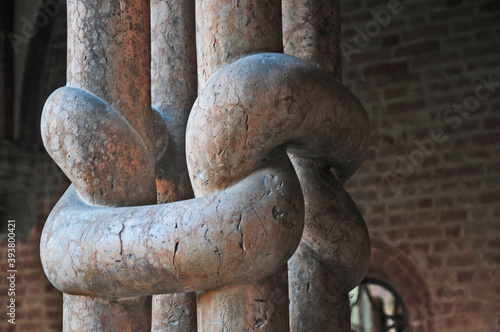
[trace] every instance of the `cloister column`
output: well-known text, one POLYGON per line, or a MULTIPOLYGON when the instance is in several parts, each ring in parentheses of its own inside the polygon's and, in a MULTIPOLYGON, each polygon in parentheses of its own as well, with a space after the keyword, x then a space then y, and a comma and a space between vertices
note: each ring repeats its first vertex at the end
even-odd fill
MULTIPOLYGON (((360 282, 366 273, 369 265, 370 249, 369 237, 364 221, 355 204, 342 187, 342 183, 353 174, 340 174, 334 166, 319 161, 290 155, 303 189, 306 211, 306 223, 302 240, 296 252, 289 261, 290 313, 290 330, 294 332, 305 331, 350 331, 350 313, 348 292, 360 282)), ((283 40, 285 53, 304 59, 326 72, 341 82, 340 23, 340 15, 339 0, 283 0, 283 40)), ((359 148, 360 153, 366 150, 366 145, 359 148)), ((360 165, 352 165, 351 170, 355 170, 360 165)))
MULTIPOLYGON (((67 86, 83 90, 105 101, 121 115, 142 141, 142 147, 136 150, 121 151, 119 146, 124 144, 122 137, 102 139, 100 128, 116 124, 106 121, 106 114, 93 109, 83 108, 79 111, 77 102, 73 112, 81 112, 79 120, 87 122, 87 131, 67 132, 63 139, 74 142, 75 153, 86 152, 95 157, 80 161, 72 166, 71 181, 76 184, 82 196, 91 204, 109 206, 130 206, 156 203, 156 191, 154 171, 154 152, 150 90, 150 5, 148 0, 115 0, 109 1, 87 0, 68 0, 68 53, 67 86)), ((151 297, 132 298, 119 300, 95 298, 64 293, 63 329, 67 331, 150 331, 151 321, 151 297)), ((59 150, 59 157, 67 164, 75 163, 75 156, 59 150)), ((60 121, 65 121, 63 112, 60 121)))
MULTIPOLYGON (((282 35, 281 0, 244 0, 240 1, 224 0, 196 0, 196 31, 198 66, 198 86, 200 91, 215 72, 234 61, 251 53, 264 52, 282 52, 282 35)), ((214 331, 247 331, 254 330, 279 332, 288 330, 288 304, 286 270, 286 264, 275 274, 262 280, 233 285, 210 291, 201 293, 198 299, 198 329, 203 332, 214 331)))
MULTIPOLYGON (((185 136, 187 119, 197 93, 196 45, 195 30, 195 0, 151 0, 152 47, 152 106, 162 115, 162 120, 166 123, 169 135, 168 146, 161 159, 156 162, 156 179, 159 204, 194 198, 187 170, 185 148, 185 136)), ((152 331, 168 331, 191 332, 196 331, 196 293, 186 293, 159 295, 153 296, 152 331)))

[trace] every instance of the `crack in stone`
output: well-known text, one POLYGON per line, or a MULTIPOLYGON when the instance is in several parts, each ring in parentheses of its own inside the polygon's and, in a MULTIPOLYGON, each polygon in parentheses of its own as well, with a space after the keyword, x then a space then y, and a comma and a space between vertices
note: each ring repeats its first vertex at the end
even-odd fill
POLYGON ((121 262, 123 259, 123 245, 122 234, 125 228, 125 226, 123 222, 122 224, 122 229, 120 230, 118 234, 120 243, 120 254, 121 260, 116 260, 116 262, 121 262))

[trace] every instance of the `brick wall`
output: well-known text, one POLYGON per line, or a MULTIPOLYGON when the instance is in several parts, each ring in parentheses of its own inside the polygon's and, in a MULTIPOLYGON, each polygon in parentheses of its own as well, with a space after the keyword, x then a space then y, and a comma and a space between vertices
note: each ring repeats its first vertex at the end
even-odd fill
POLYGON ((8 202, 7 211, 2 214, 2 236, 0 240, 0 276, 0 304, 2 308, 2 318, 0 322, 0 331, 60 331, 62 327, 62 296, 47 280, 42 268, 39 254, 40 236, 43 224, 52 208, 65 189, 69 184, 57 167, 45 153, 31 149, 20 144, 14 144, 3 141, 0 144, 0 181, 2 185, 0 192, 4 198, 1 203, 8 202), (8 244, 5 235, 7 228, 4 222, 8 219, 16 219, 16 271, 15 290, 16 316, 15 325, 9 324, 5 312, 9 300, 8 291, 10 287, 6 271, 10 269, 7 265, 7 254, 8 244), (10 200, 5 200, 5 195, 9 195, 10 200))
MULTIPOLYGON (((18 35, 21 41, 30 40, 28 50, 29 63, 25 72, 22 85, 23 104, 21 109, 19 135, 14 135, 16 125, 14 119, 14 57, 19 56, 8 37, 13 31, 14 1, 3 1, 0 5, 0 104, 0 275, 0 301, 1 309, 0 331, 62 331, 62 295, 47 281, 41 265, 39 253, 40 236, 43 225, 50 211, 69 183, 62 173, 46 153, 41 143, 39 125, 43 102, 51 92, 65 82, 66 53, 65 22, 65 10, 62 6, 59 15, 52 15, 47 23, 41 25, 31 38, 23 39, 25 35, 18 35), (16 315, 15 326, 7 322, 6 308, 10 299, 8 292, 10 285, 7 279, 7 253, 8 245, 6 236, 8 219, 16 219, 16 274, 15 291, 16 315)), ((27 20, 32 21, 33 17, 27 16, 27 20)))
POLYGON ((418 288, 430 295, 412 309, 414 330, 456 331, 500 331, 500 152, 500 17, 500 2, 472 0, 341 0, 342 22, 344 83, 359 97, 367 109, 372 125, 372 139, 367 159, 346 187, 362 210, 374 242, 393 249, 383 251, 383 259, 378 249, 374 247, 373 270, 380 271, 395 283, 398 291, 410 302, 417 284, 408 279, 414 273, 421 282, 418 288))

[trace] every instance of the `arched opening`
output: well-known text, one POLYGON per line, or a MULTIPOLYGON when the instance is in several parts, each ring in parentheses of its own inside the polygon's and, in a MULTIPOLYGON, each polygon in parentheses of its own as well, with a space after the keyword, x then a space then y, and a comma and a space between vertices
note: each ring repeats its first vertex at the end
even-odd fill
POLYGON ((428 289, 419 272, 403 252, 378 239, 371 239, 371 246, 372 250, 370 268, 367 276, 360 285, 351 292, 351 311, 352 331, 361 332, 379 332, 383 331, 394 332, 407 332, 434 331, 433 324, 433 316, 430 312, 431 301, 428 289))

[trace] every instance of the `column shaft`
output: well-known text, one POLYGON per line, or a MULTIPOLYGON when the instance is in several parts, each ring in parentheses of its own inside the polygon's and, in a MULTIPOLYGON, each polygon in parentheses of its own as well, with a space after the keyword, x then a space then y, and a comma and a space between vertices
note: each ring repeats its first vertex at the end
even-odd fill
MULTIPOLYGON (((108 1, 87 0, 83 1, 68 0, 68 57, 67 84, 84 90, 104 100, 125 119, 143 140, 143 145, 151 158, 153 154, 153 138, 150 90, 150 9, 148 0, 134 0, 108 1)), ((64 294, 64 313, 63 326, 65 331, 150 331, 151 323, 151 297, 111 300, 64 294)), ((113 183, 118 188, 87 188, 91 191, 100 191, 105 193, 100 199, 101 204, 139 205, 156 203, 156 190, 154 174, 153 171, 142 184, 140 195, 128 196, 127 183, 113 183)), ((132 161, 130 164, 120 165, 120 171, 134 178, 136 170, 132 161)), ((90 142, 92 137, 86 137, 90 142)))
MULTIPOLYGON (((266 52, 282 52, 282 35, 281 2, 277 0, 244 0, 240 1, 226 0, 196 0, 196 30, 198 73, 198 88, 201 89, 214 73, 236 60, 251 53, 266 52)), ((279 332, 288 330, 288 302, 286 278, 283 278, 284 265, 279 273, 262 280, 240 285, 234 285, 207 292, 200 295, 198 299, 198 329, 203 332, 224 330, 231 331, 266 331, 279 332)))
MULTIPOLYGON (((304 235, 298 249, 289 261, 290 313, 290 330, 295 332, 304 331, 350 331, 350 313, 348 293, 364 276, 369 264, 369 236, 364 222, 355 205, 331 174, 327 175, 321 173, 332 165, 323 165, 304 158, 293 156, 292 160, 304 192, 306 215, 304 235), (321 250, 309 246, 321 242, 321 250), (323 230, 323 234, 318 234, 318 230, 323 230), (324 232, 329 229, 328 236, 324 232)), ((283 0, 283 40, 285 53, 307 60, 332 76, 341 82, 340 22, 340 0, 283 0)))
MULTIPOLYGON (((162 157, 156 164, 156 180, 159 204, 193 198, 193 194, 187 170, 185 148, 185 133, 188 116, 197 94, 197 80, 194 0, 151 0, 152 47, 152 105, 159 113, 167 126, 169 137, 168 146, 162 157)), ((196 331, 196 293, 191 293, 157 295, 153 296, 152 313, 152 331, 189 332, 196 331)))

